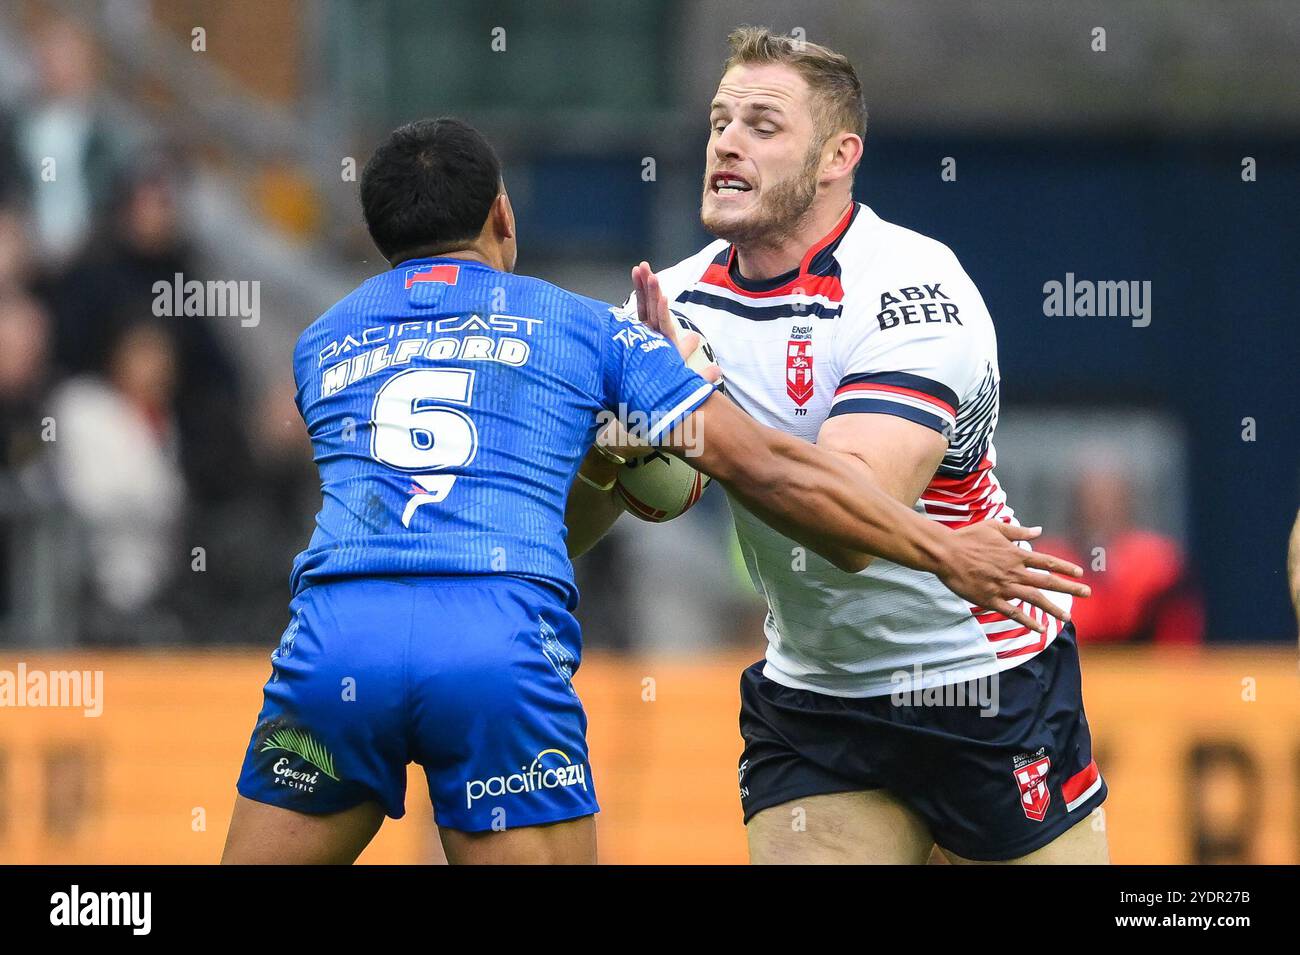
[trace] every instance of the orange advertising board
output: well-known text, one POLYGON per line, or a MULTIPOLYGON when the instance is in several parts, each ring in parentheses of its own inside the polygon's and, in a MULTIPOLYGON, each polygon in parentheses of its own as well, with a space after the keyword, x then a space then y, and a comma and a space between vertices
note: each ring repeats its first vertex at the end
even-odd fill
MULTIPOLYGON (((270 667, 262 652, 195 653, 0 655, 0 674, 71 669, 103 673, 102 714, 91 717, 80 709, 9 705, 0 693, 0 863, 204 863, 218 860, 234 797, 233 785, 270 667)), ((1105 816, 1115 862, 1180 863, 1199 861, 1300 863, 1300 682, 1294 653, 1288 649, 1162 652, 1085 649, 1084 690, 1099 762, 1111 789, 1105 816)), ((746 861, 736 787, 738 678, 751 656, 732 653, 653 659, 591 653, 575 681, 589 711, 593 772, 602 811, 599 822, 600 859, 613 863, 722 863, 746 861)), ((362 861, 378 863, 433 862, 441 858, 421 771, 412 767, 405 819, 387 822, 362 861)))

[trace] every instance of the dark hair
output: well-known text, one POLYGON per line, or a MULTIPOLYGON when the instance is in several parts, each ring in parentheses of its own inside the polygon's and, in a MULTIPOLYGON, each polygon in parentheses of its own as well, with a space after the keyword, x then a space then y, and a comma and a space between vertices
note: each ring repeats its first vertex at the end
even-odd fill
POLYGON ((429 255, 458 248, 477 237, 499 192, 501 180, 500 163, 488 142, 472 126, 451 117, 412 122, 393 131, 368 160, 361 176, 360 193, 364 218, 370 235, 383 256, 394 262, 420 254, 429 255))

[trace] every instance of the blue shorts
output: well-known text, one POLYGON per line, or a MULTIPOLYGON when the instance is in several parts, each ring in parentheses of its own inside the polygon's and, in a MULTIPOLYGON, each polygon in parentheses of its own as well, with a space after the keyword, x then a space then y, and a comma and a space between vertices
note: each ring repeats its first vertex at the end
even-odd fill
POLYGON ((1005 861, 1041 848, 1090 815, 1105 799, 1108 791, 1092 755, 1091 737, 1082 702, 1080 669, 1073 626, 1068 624, 1047 648, 1024 663, 980 681, 957 685, 940 706, 911 695, 841 698, 783 686, 765 677, 761 660, 742 674, 740 726, 745 745, 740 764, 741 800, 746 823, 758 812, 813 795, 883 788, 923 817, 938 845, 972 861, 1005 861))
POLYGON ((572 819, 598 812, 588 759, 585 713, 570 680, 581 655, 579 626, 556 593, 537 583, 503 577, 355 579, 316 584, 299 593, 290 606, 293 617, 272 657, 272 672, 238 782, 238 791, 247 798, 304 813, 334 813, 373 800, 393 819, 403 816, 407 765, 414 761, 424 768, 438 826, 466 831, 498 830, 572 819))

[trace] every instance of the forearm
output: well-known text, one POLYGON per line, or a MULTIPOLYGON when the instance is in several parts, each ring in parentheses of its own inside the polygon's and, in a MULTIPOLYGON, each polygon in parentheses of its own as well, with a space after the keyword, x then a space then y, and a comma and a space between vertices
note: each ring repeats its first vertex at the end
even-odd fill
POLYGON ((697 412, 704 414, 700 456, 688 460, 723 484, 742 504, 774 528, 805 545, 849 573, 865 568, 871 554, 917 570, 938 571, 948 558, 949 535, 944 528, 918 514, 863 477, 860 470, 844 456, 826 451, 805 441, 759 425, 721 398, 713 398, 697 412))
MULTIPOLYGON (((565 509, 565 523, 568 531, 567 548, 570 558, 580 556, 597 543, 610 529, 623 511, 612 489, 601 491, 578 476, 571 486, 565 509)), ((613 464, 600 456, 593 450, 588 455, 580 469, 580 473, 601 487, 611 483, 616 473, 613 464)))
POLYGON ((943 528, 918 514, 866 479, 848 461, 792 436, 783 435, 768 449, 771 457, 767 468, 740 474, 736 480, 722 482, 746 507, 779 531, 811 548, 844 571, 857 572, 865 568, 874 555, 919 570, 935 571, 943 566, 949 541, 943 528))

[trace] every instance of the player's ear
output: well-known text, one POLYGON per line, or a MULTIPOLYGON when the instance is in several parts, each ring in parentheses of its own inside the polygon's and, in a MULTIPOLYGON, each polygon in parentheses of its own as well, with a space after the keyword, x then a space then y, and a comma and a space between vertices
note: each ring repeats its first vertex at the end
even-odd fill
POLYGON ((503 240, 515 238, 515 217, 507 194, 504 190, 497 195, 493 203, 490 215, 494 231, 499 239, 503 240))
POLYGON ((843 132, 832 136, 828 141, 824 154, 826 161, 823 168, 827 179, 837 180, 851 174, 861 160, 864 148, 862 138, 855 133, 843 132))

